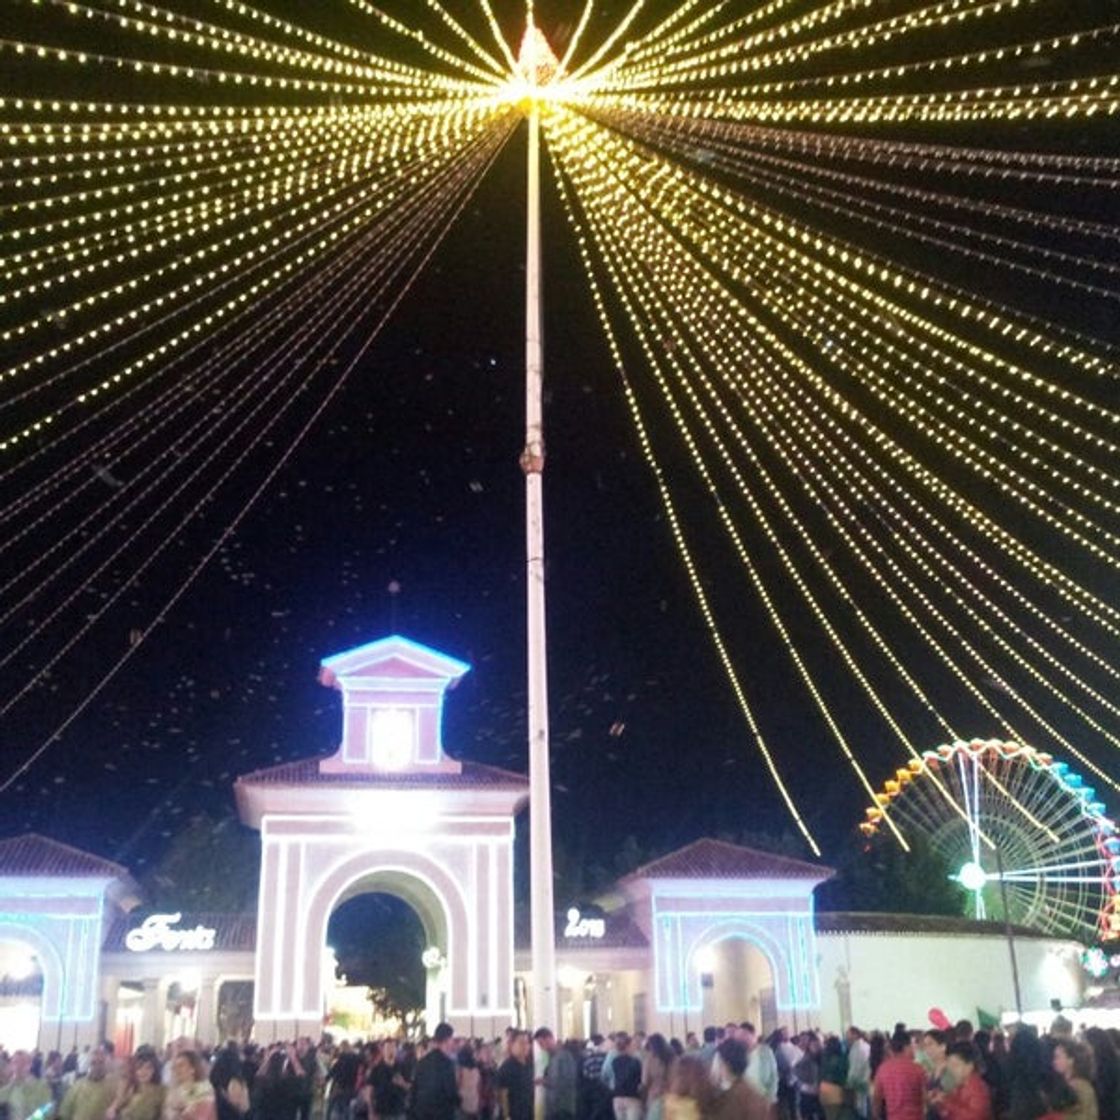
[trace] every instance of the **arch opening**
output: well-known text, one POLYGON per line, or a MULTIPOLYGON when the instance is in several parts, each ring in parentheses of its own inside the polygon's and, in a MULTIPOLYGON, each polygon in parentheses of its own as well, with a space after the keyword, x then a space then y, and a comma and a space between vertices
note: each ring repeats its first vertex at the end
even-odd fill
POLYGON ((379 1037, 399 1034, 418 1035, 446 1016, 449 971, 450 926, 446 907, 432 886, 407 871, 381 870, 360 876, 342 891, 331 908, 326 928, 325 1004, 329 1031, 338 1037, 379 1037))
POLYGON ((706 941, 695 949, 692 955, 692 966, 700 977, 702 1015, 704 1024, 719 1024, 749 1021, 761 1032, 767 1033, 778 1026, 776 969, 769 953, 757 939, 745 932, 731 931, 706 941))
POLYGON ((37 948, 29 942, 3 935, 0 941, 0 1035, 9 1051, 37 1049, 42 1019, 42 1003, 44 987, 44 971, 37 948))

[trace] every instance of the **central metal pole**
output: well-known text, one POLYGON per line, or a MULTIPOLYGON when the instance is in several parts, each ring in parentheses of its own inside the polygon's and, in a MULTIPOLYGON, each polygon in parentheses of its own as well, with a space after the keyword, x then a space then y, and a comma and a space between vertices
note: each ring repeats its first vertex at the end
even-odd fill
POLYGON ((526 284, 526 441, 520 462, 526 478, 528 705, 530 807, 530 860, 532 984, 532 1023, 558 1029, 554 924, 546 633, 543 504, 543 472, 545 459, 542 412, 543 357, 541 304, 540 171, 539 108, 534 100, 529 111, 526 284))

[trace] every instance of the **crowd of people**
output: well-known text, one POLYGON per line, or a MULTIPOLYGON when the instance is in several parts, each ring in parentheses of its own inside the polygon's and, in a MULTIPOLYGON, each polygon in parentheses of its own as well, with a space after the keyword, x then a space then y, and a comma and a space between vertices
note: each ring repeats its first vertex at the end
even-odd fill
POLYGON ((425 1041, 313 1042, 308 1038, 265 1046, 230 1042, 211 1053, 181 1040, 160 1052, 145 1046, 120 1059, 109 1044, 67 1054, 0 1050, 0 1120, 349 1120, 1120 1120, 1120 1033, 1091 1027, 1077 1036, 1060 1016, 1046 1035, 1026 1025, 1004 1032, 976 1030, 965 1020, 946 1030, 847 1031, 844 1038, 809 1030, 794 1036, 782 1028, 763 1038, 750 1023, 730 1024, 679 1040, 653 1033, 561 1041, 547 1028, 531 1033, 511 1028, 495 1041, 460 1038, 449 1024, 440 1024, 425 1041))

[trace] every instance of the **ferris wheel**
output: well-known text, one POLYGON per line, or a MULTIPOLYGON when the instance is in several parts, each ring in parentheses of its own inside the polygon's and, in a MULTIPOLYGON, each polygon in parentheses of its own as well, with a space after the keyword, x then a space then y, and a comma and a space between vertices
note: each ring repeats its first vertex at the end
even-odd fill
POLYGON ((883 785, 860 828, 869 837, 893 827, 903 838, 921 835, 945 861, 964 892, 969 912, 979 919, 1000 917, 1044 932, 1088 937, 1120 933, 1120 914, 1116 892, 1120 869, 1120 838, 1095 790, 1065 763, 1026 745, 996 740, 975 740, 944 745, 922 753, 883 785))

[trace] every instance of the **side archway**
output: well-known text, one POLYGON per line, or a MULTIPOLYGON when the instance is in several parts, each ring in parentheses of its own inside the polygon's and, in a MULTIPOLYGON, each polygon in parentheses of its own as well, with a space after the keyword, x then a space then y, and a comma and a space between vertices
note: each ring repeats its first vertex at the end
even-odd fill
POLYGON ((733 917, 699 926, 686 944, 681 963, 688 988, 690 1003, 699 1011, 703 1005, 701 958, 706 951, 713 951, 723 942, 730 940, 741 940, 757 948, 769 965, 778 1006, 785 1008, 796 1006, 797 1002, 792 964, 785 946, 762 923, 742 917, 733 917))
POLYGON ((64 984, 62 959, 56 947, 49 938, 33 926, 7 920, 0 920, 0 941, 15 942, 32 950, 37 958, 43 983, 40 1005, 41 1020, 57 1020, 62 1018, 63 1011, 61 1001, 64 984))

